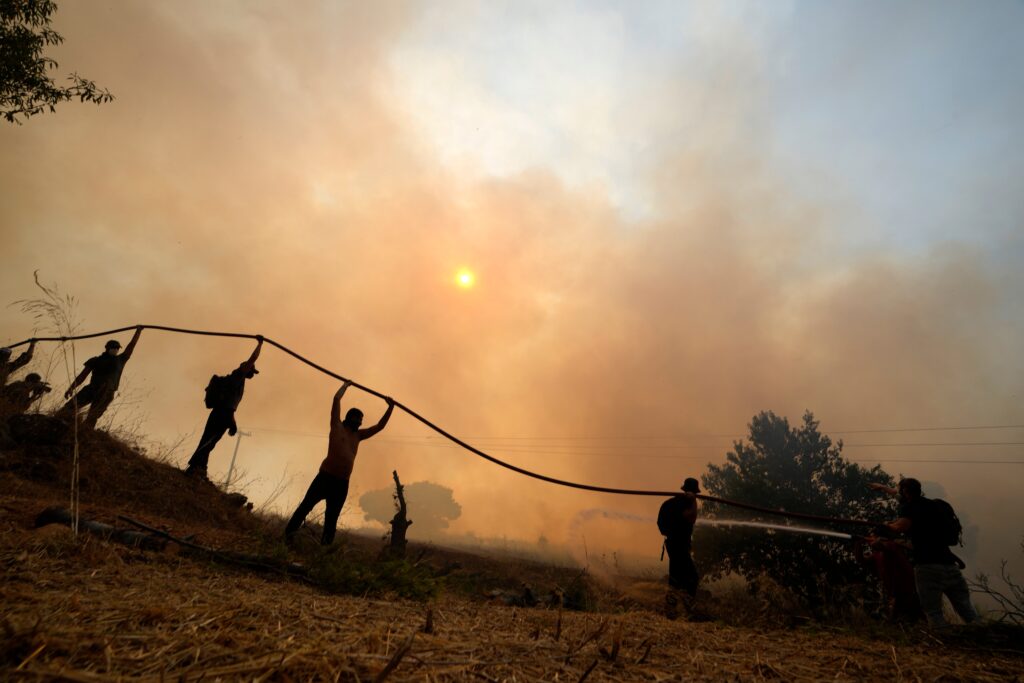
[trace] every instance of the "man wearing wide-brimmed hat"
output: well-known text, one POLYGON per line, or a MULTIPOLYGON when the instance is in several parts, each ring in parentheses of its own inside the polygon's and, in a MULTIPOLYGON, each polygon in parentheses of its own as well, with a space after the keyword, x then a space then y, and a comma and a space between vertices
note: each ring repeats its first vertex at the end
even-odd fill
POLYGON ((125 365, 131 357, 142 331, 142 326, 137 326, 133 336, 123 353, 119 352, 122 344, 114 338, 105 343, 105 352, 86 361, 83 369, 65 393, 65 397, 70 399, 59 412, 58 416, 66 419, 76 417, 78 412, 83 406, 89 405, 89 410, 83 424, 90 428, 94 428, 98 420, 109 406, 116 394, 125 365), (90 383, 75 395, 75 389, 91 376, 90 383))
POLYGON ((669 592, 666 598, 666 615, 673 619, 679 615, 679 602, 690 606, 697 593, 699 577, 691 555, 692 547, 692 535, 698 512, 696 494, 700 493, 699 481, 692 477, 686 478, 681 488, 683 493, 666 500, 661 506, 658 517, 658 528, 665 537, 664 547, 669 557, 669 592))

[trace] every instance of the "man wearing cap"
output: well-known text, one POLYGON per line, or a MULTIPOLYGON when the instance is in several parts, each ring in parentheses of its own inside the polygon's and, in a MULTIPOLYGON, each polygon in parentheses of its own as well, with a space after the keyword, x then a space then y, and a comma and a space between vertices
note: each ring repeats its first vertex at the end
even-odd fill
POLYGON ((660 509, 657 522, 660 531, 665 536, 664 547, 669 557, 669 592, 666 598, 666 615, 673 619, 678 616, 679 600, 678 592, 683 591, 682 601, 692 608, 692 602, 696 596, 699 577, 691 555, 692 535, 698 512, 696 494, 700 493, 699 483, 696 478, 686 478, 681 488, 684 494, 674 496, 663 503, 660 509))
POLYGON ((44 382, 39 374, 33 372, 26 375, 23 380, 13 382, 0 388, 0 412, 19 415, 27 412, 33 403, 51 390, 50 386, 44 382))
POLYGON ((208 478, 207 472, 209 456, 215 446, 226 432, 233 437, 237 432, 235 414, 243 395, 246 380, 252 378, 259 372, 255 366, 263 344, 263 336, 257 336, 258 343, 251 356, 225 377, 213 377, 207 389, 207 404, 211 410, 197 449, 188 462, 185 473, 189 475, 204 479, 208 478))
POLYGON ((0 386, 6 385, 10 375, 14 372, 27 364, 31 360, 34 350, 36 341, 31 339, 28 349, 15 360, 11 362, 12 353, 12 349, 6 347, 0 348, 0 386))
POLYGON ((78 412, 84 405, 89 405, 89 410, 83 425, 94 429, 98 420, 109 406, 117 392, 124 367, 131 357, 142 331, 142 326, 137 326, 134 334, 124 352, 120 354, 121 344, 116 340, 109 340, 105 346, 105 352, 86 361, 83 369, 65 393, 65 397, 70 399, 58 413, 58 417, 67 418, 77 417, 78 412), (76 388, 91 376, 90 382, 87 386, 72 397, 76 388))

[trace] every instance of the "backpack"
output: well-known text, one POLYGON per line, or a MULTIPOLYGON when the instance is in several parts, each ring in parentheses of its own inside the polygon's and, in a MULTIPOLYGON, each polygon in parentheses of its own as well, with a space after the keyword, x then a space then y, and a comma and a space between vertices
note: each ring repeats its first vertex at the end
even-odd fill
POLYGON ((660 532, 663 536, 670 537, 687 534, 690 528, 682 517, 682 513, 690 506, 678 497, 674 497, 664 502, 659 510, 657 524, 660 532))
POLYGON ((205 394, 204 401, 206 408, 211 409, 224 406, 228 399, 230 390, 229 376, 212 375, 208 384, 205 389, 205 394))
POLYGON ((664 503, 659 511, 657 522, 658 527, 661 534, 666 537, 671 535, 675 532, 674 526, 670 520, 669 510, 664 503))
POLYGON ((953 508, 948 502, 940 499, 931 499, 931 506, 930 515, 936 538, 944 544, 949 546, 962 545, 962 525, 953 508))

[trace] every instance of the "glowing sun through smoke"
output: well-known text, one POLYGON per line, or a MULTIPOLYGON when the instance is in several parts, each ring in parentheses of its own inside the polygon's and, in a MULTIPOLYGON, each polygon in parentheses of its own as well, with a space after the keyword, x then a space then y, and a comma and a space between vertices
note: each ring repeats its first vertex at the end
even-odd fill
POLYGON ((470 270, 463 268, 458 271, 455 278, 456 283, 459 287, 469 289, 475 284, 475 276, 470 270))

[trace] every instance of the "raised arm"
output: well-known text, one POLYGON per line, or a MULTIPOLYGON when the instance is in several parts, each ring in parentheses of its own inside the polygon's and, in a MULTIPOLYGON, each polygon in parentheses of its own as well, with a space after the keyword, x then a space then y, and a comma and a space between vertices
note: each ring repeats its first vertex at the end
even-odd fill
POLYGON ((130 358, 140 337, 143 327, 138 325, 132 338, 122 354, 124 362, 127 362, 130 358))
POLYGON ((340 406, 342 397, 352 382, 346 380, 335 394, 332 401, 331 418, 331 427, 341 422, 341 410, 340 406))
POLYGON ((365 440, 375 435, 384 429, 390 418, 394 408, 394 402, 392 398, 386 396, 387 409, 379 422, 372 427, 365 429, 359 431, 360 440, 365 440))
POLYGON ((904 517, 900 518, 885 525, 895 532, 900 533, 908 533, 912 527, 912 523, 911 519, 904 517))
POLYGON ((258 342, 253 352, 249 358, 249 359, 245 362, 251 366, 254 365, 260 354, 264 340, 260 334, 257 338, 258 342))
POLYGON ((873 482, 866 485, 873 490, 884 493, 891 496, 895 496, 898 495, 898 491, 896 488, 890 487, 880 483, 873 482))
POLYGON ((12 372, 24 366, 31 361, 33 354, 36 342, 33 338, 30 342, 28 349, 15 360, 10 363, 10 371, 12 372))

